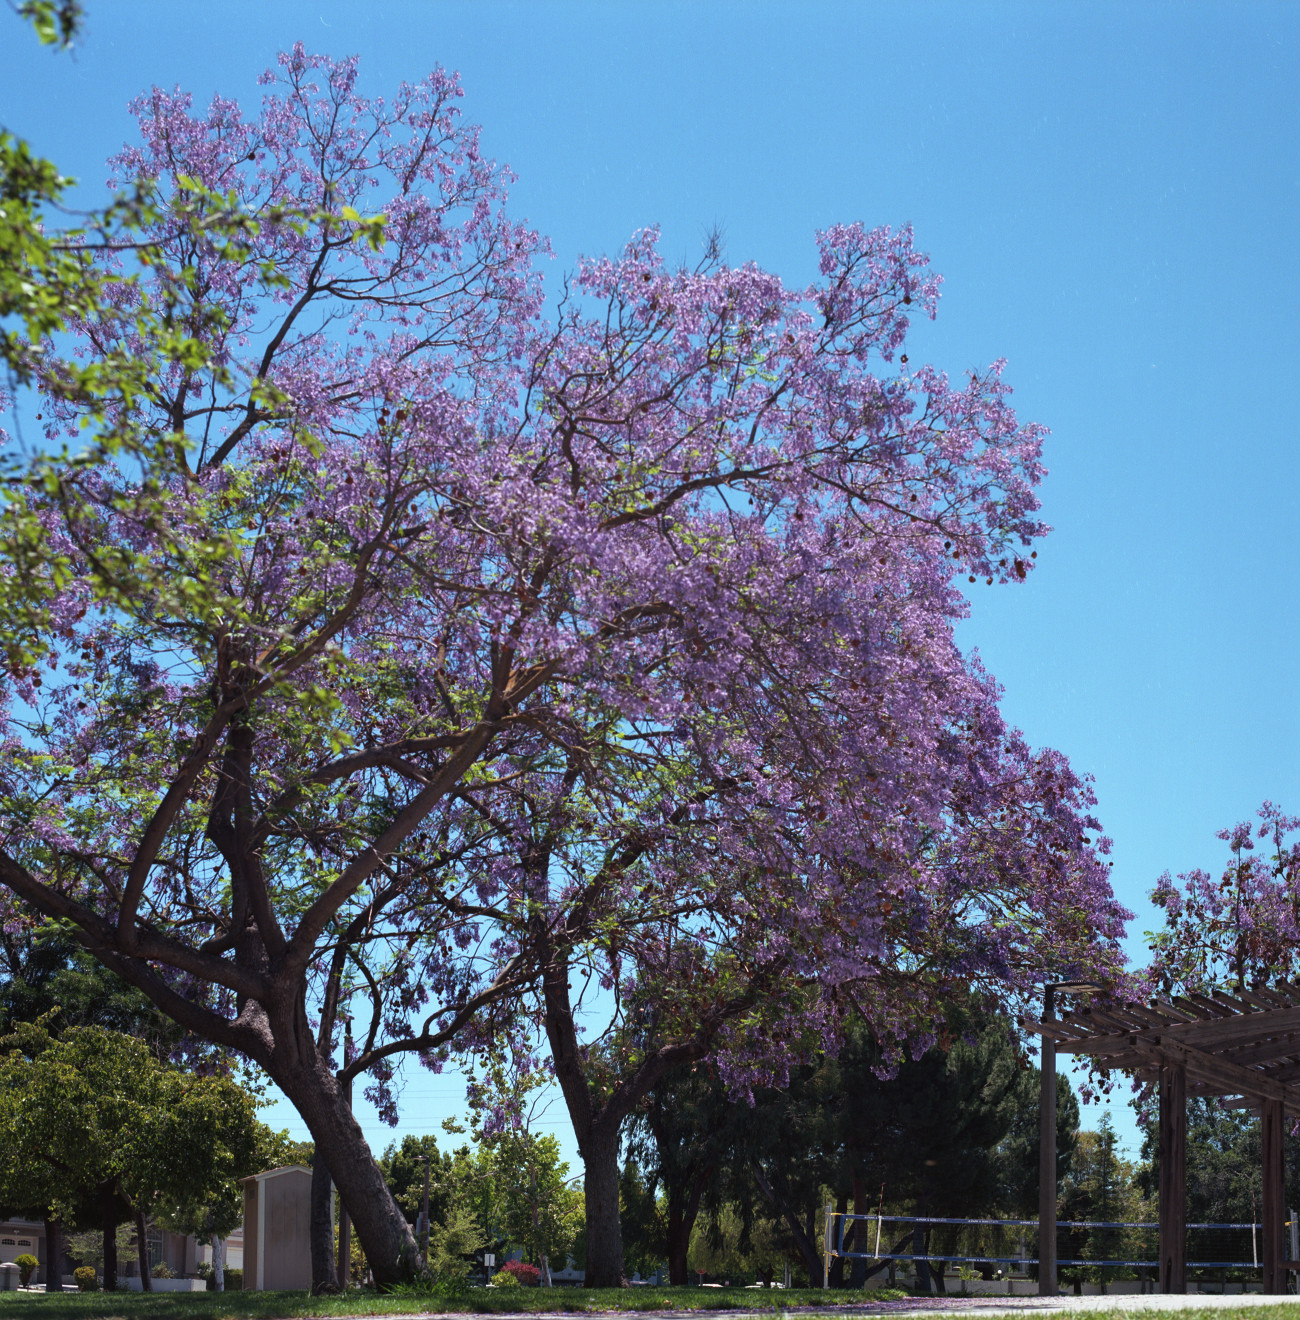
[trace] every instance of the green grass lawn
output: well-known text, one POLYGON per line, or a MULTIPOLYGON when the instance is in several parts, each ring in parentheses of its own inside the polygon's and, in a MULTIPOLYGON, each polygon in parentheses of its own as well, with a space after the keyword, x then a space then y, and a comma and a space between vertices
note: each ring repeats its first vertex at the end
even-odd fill
MULTIPOLYGON (((540 1288, 470 1289, 458 1293, 406 1291, 383 1295, 360 1289, 336 1297, 312 1297, 303 1292, 160 1293, 152 1295, 131 1292, 48 1295, 35 1292, 0 1294, 0 1320, 19 1320, 18 1311, 28 1320, 223 1320, 247 1317, 251 1320, 291 1320, 295 1317, 394 1315, 434 1312, 486 1314, 525 1314, 533 1312, 595 1313, 613 1311, 707 1310, 740 1310, 772 1313, 790 1306, 828 1305, 828 1295, 820 1289, 754 1290, 739 1288, 659 1288, 639 1286, 625 1289, 540 1288)), ((836 1292, 830 1305, 906 1296, 900 1290, 881 1293, 836 1292)))
MULTIPOLYGON (((618 1311, 741 1311, 755 1315, 779 1313, 791 1307, 815 1308, 828 1315, 880 1301, 912 1300, 898 1290, 875 1293, 797 1289, 771 1292, 745 1289, 639 1287, 622 1290, 585 1290, 581 1288, 472 1290, 453 1296, 438 1292, 387 1294, 355 1290, 343 1296, 313 1298, 302 1292, 167 1293, 148 1295, 130 1292, 50 1295, 38 1293, 0 1294, 0 1320, 158 1320, 293 1320, 297 1317, 409 1315, 421 1313, 522 1314, 545 1311, 590 1314, 618 1311)), ((1300 1301, 1261 1306, 1178 1310, 1179 1320, 1300 1320, 1300 1301)), ((914 1299, 928 1310, 942 1310, 945 1299, 956 1309, 979 1310, 958 1297, 914 1299)), ((1132 1311, 1089 1311, 1086 1320, 1132 1320, 1132 1311)))

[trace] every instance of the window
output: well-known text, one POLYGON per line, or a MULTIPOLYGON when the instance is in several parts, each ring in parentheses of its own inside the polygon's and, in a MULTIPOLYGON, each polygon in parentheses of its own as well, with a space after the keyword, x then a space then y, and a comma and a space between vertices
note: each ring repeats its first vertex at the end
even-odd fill
POLYGON ((30 1247, 32 1244, 31 1240, 23 1239, 19 1239, 16 1244, 19 1246, 30 1247))
POLYGON ((7 1245, 9 1246, 16 1245, 14 1237, 5 1237, 0 1240, 0 1245, 7 1245))

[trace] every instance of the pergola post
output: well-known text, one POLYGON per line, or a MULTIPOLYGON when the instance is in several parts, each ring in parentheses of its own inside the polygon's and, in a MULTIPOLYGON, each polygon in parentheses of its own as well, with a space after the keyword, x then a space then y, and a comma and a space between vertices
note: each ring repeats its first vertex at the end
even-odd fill
POLYGON ((1186 1293, 1186 1072, 1184 1066, 1165 1064, 1159 1070, 1159 1285, 1161 1293, 1186 1293))
MULTIPOLYGON (((1040 1095, 1039 1230, 1038 1251, 1039 1295, 1056 1296, 1057 1187, 1056 1182, 1056 1051, 1054 1039, 1043 1033, 1040 1063, 1041 1091, 1040 1095)), ((1053 988, 1049 986, 1045 993, 1045 1018, 1054 1015, 1053 988)))
POLYGON ((1285 1221, 1284 1194, 1283 1105, 1280 1099, 1265 1099, 1262 1103, 1262 1244, 1263 1293, 1278 1295, 1286 1293, 1286 1271, 1283 1267, 1282 1244, 1285 1221))

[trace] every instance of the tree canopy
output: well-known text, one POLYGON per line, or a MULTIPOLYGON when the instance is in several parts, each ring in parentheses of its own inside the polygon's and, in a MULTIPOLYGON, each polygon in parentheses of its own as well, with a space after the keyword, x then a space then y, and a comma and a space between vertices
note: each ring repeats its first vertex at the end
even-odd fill
POLYGON ((103 1215, 107 1256, 105 1286, 116 1286, 116 1255, 109 1242, 122 1209, 136 1217, 138 1230, 154 1214, 226 1194, 237 1179, 255 1171, 256 1147, 254 1104, 250 1096, 226 1077, 199 1077, 158 1063, 143 1043, 99 1027, 72 1027, 56 1038, 41 1023, 20 1025, 3 1043, 9 1050, 0 1062, 0 1118, 8 1135, 0 1161, 0 1201, 43 1217, 71 1218, 87 1201, 98 1205, 103 1215))
POLYGON ((1268 800, 1258 810, 1255 818, 1218 831, 1215 837, 1227 844, 1228 855, 1218 876, 1197 867, 1174 878, 1166 871, 1150 895, 1153 903, 1164 912, 1164 928, 1146 934, 1153 959, 1143 973, 1152 988, 1164 993, 1202 992, 1223 984, 1242 987, 1294 976, 1300 968, 1300 820, 1289 816, 1268 800))
POLYGON ((616 1159, 621 1123, 671 1065, 713 1054, 735 1088, 771 1083, 859 1015, 891 1052, 930 1034, 957 985, 1010 1005, 1043 977, 1114 975, 1124 914, 1112 895, 1090 788, 1057 752, 1032 750, 1000 717, 996 684, 953 640, 966 582, 1021 582, 1034 566, 1042 429, 1016 421, 998 362, 957 382, 906 354, 909 317, 935 314, 939 283, 908 231, 838 224, 817 235, 819 279, 804 289, 711 250, 695 270, 669 267, 645 230, 618 257, 581 262, 554 317, 541 316, 540 238, 506 211, 508 172, 483 158, 455 76, 440 70, 382 102, 358 91, 356 61, 313 56, 297 46, 266 76, 260 112, 155 89, 133 104, 141 134, 112 163, 133 192, 133 248, 85 244, 73 256, 114 291, 73 303, 60 323, 76 350, 65 361, 14 341, 43 406, 45 448, 8 487, 0 513, 10 663, 0 675, 0 881, 24 903, 72 925, 99 958, 189 1031, 244 1054, 274 1078, 305 1118, 382 1283, 418 1269, 415 1241, 351 1117, 334 1059, 341 1006, 362 1003, 357 1048, 342 1064, 392 1116, 391 1068, 406 1053, 439 1067, 448 1047, 485 1048, 511 1029, 545 1031, 588 1169, 588 1269, 592 1282, 620 1280, 616 1159), (578 983, 604 986, 618 1005, 606 1040, 583 1038, 578 983), (126 364, 111 389, 92 394, 75 384, 75 364, 126 364))

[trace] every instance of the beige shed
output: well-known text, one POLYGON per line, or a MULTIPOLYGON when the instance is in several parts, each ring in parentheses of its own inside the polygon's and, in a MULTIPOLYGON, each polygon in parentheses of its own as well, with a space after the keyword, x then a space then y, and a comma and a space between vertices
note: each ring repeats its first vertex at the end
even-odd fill
POLYGON ((243 1287, 247 1290, 305 1290, 311 1287, 310 1215, 311 1170, 302 1166, 287 1166, 262 1172, 242 1180, 244 1192, 244 1246, 243 1287))

